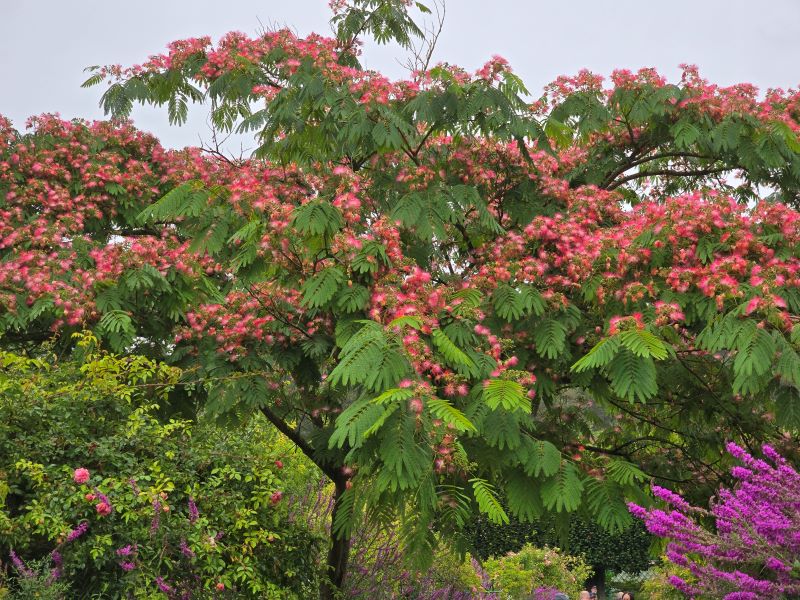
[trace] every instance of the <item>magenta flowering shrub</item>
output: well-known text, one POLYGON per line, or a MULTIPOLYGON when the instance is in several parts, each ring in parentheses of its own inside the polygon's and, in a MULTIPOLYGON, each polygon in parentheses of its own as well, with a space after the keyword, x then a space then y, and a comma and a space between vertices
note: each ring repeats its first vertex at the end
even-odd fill
POLYGON ((709 510, 689 505, 681 496, 658 486, 653 487, 654 494, 672 507, 668 510, 643 508, 634 504, 629 505, 631 512, 644 521, 649 531, 655 535, 670 540, 665 554, 670 561, 689 570, 697 581, 691 582, 677 576, 670 576, 670 583, 690 597, 719 598, 726 600, 776 600, 800 597, 800 474, 769 445, 763 445, 765 460, 756 458, 734 443, 728 443, 728 452, 743 464, 730 470, 736 482, 732 489, 721 489, 709 510), (715 521, 714 531, 705 527, 698 521, 707 517, 715 521))

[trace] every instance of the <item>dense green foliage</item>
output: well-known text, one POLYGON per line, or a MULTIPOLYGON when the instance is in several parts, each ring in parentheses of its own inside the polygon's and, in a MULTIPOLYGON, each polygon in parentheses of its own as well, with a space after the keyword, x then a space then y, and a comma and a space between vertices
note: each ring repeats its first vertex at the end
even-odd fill
POLYGON ((534 596, 534 592, 539 588, 554 588, 567 594, 570 598, 577 597, 586 579, 592 574, 592 570, 581 558, 564 554, 557 549, 548 547, 540 548, 527 544, 518 551, 510 553, 504 556, 487 560, 484 565, 493 585, 493 589, 499 590, 499 597, 503 600, 526 600, 534 596))
MULTIPOLYGON (((52 551, 59 551, 63 561, 57 584, 70 586, 69 598, 160 597, 157 578, 177 593, 192 592, 192 597, 281 598, 306 598, 316 590, 324 539, 300 522, 290 523, 280 496, 305 470, 267 425, 255 421, 235 431, 183 419, 158 419, 168 393, 179 375, 175 370, 141 358, 122 358, 96 352, 89 337, 80 344, 81 361, 64 361, 46 353, 34 360, 8 353, 0 354, 0 554, 6 558, 12 548, 23 561, 45 559, 52 568, 52 551), (86 467, 92 478, 82 485, 73 481, 73 470, 86 467), (70 536, 83 522, 89 526, 85 533, 70 541, 70 536), (99 506, 104 497, 108 499, 111 513, 104 515, 99 506), (288 471, 289 481, 275 464, 276 459, 288 471), (193 515, 189 498, 196 502, 197 514, 193 515)), ((14 587, 33 585, 22 575, 14 587)))
POLYGON ((483 518, 476 518, 469 526, 471 543, 477 556, 482 559, 517 551, 528 542, 538 546, 563 546, 571 555, 581 555, 595 570, 602 569, 635 572, 643 571, 650 566, 649 550, 653 539, 637 521, 621 532, 609 532, 587 518, 576 517, 559 523, 551 519, 541 519, 533 523, 520 522, 512 518, 508 525, 496 525, 483 518))

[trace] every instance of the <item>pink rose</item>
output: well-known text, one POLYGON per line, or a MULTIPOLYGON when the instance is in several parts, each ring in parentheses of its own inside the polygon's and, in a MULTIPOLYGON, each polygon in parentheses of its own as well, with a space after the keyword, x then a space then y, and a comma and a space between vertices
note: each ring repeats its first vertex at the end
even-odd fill
POLYGON ((73 478, 74 482, 78 484, 82 484, 86 483, 90 479, 90 475, 89 471, 85 468, 78 468, 74 470, 73 478))
POLYGON ((105 502, 99 502, 96 506, 96 510, 99 515, 105 516, 111 513, 111 507, 105 502))

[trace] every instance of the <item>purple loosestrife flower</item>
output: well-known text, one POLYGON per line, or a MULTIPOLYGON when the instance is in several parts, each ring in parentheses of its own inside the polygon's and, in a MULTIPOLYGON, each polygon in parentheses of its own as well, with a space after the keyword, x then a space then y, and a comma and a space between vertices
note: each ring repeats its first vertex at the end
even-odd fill
POLYGON ((193 498, 189 497, 188 501, 189 515, 189 521, 192 525, 198 520, 199 516, 199 511, 197 506, 193 498))
POLYGON ((118 556, 125 557, 129 556, 134 553, 135 553, 137 549, 136 545, 128 545, 120 548, 115 551, 118 556))
POLYGON ((538 587, 534 592, 533 600, 553 600, 559 592, 559 590, 555 588, 549 587, 538 587))
POLYGON ((194 558, 196 553, 190 549, 185 539, 181 539, 180 544, 180 549, 183 555, 189 558, 194 558))
POLYGON ((80 523, 77 527, 69 532, 66 538, 67 543, 71 542, 81 537, 88 531, 89 525, 90 524, 86 521, 80 523))
POLYGON ((679 510, 690 511, 691 507, 681 496, 665 488, 659 486, 653 485, 651 489, 654 495, 658 498, 668 503, 679 510))
POLYGON ((62 556, 58 550, 53 550, 51 553, 51 559, 54 565, 49 575, 48 580, 48 584, 52 583, 60 578, 62 574, 62 570, 63 560, 62 556))
POLYGON ((129 572, 135 569, 136 567, 135 563, 128 561, 123 561, 119 563, 119 565, 124 571, 129 572))
POLYGON ((30 578, 34 576, 33 571, 25 565, 21 558, 17 555, 13 549, 11 549, 9 555, 11 559, 14 566, 19 573, 21 575, 26 578, 30 578))
POLYGON ((172 587, 167 584, 163 578, 159 576, 155 578, 155 582, 160 591, 165 592, 163 593, 168 593, 172 591, 172 587))

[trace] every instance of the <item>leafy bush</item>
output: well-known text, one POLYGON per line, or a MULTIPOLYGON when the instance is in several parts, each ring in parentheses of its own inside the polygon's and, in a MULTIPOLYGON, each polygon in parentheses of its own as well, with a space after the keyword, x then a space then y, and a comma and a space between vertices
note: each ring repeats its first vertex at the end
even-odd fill
POLYGON ((13 548, 23 568, 11 577, 11 588, 22 592, 40 579, 29 565, 58 555, 52 580, 72 586, 68 598, 115 597, 125 594, 137 598, 190 597, 282 598, 308 597, 317 591, 322 539, 301 522, 287 520, 284 473, 295 471, 296 458, 281 451, 287 447, 263 421, 254 420, 232 431, 213 424, 174 418, 163 421, 157 415, 168 392, 179 372, 141 357, 119 358, 96 351, 91 337, 81 341, 82 361, 48 363, 55 358, 33 359, 0 352, 0 553, 7 558, 13 548))
POLYGON ((528 599, 540 588, 554 588, 565 593, 571 597, 577 597, 585 580, 592 575, 592 570, 582 558, 566 555, 556 548, 545 547, 541 548, 528 544, 521 549, 504 556, 487 560, 484 566, 493 584, 493 589, 499 590, 502 600, 528 599))
POLYGON ((685 600, 686 596, 675 588, 670 582, 670 577, 679 577, 685 581, 693 582, 693 578, 688 570, 665 561, 662 565, 656 566, 648 570, 650 576, 643 581, 640 589, 642 596, 648 600, 685 600))
MULTIPOLYGON (((52 556, 47 559, 31 562, 26 565, 14 554, 10 555, 18 577, 17 584, 19 590, 18 597, 22 599, 35 598, 39 600, 63 600, 69 590, 69 586, 66 582, 58 581, 59 571, 58 560, 58 554, 55 554, 56 565, 51 565, 53 558, 52 556)), ((0 599, 5 597, 5 590, 0 587, 0 599)))

